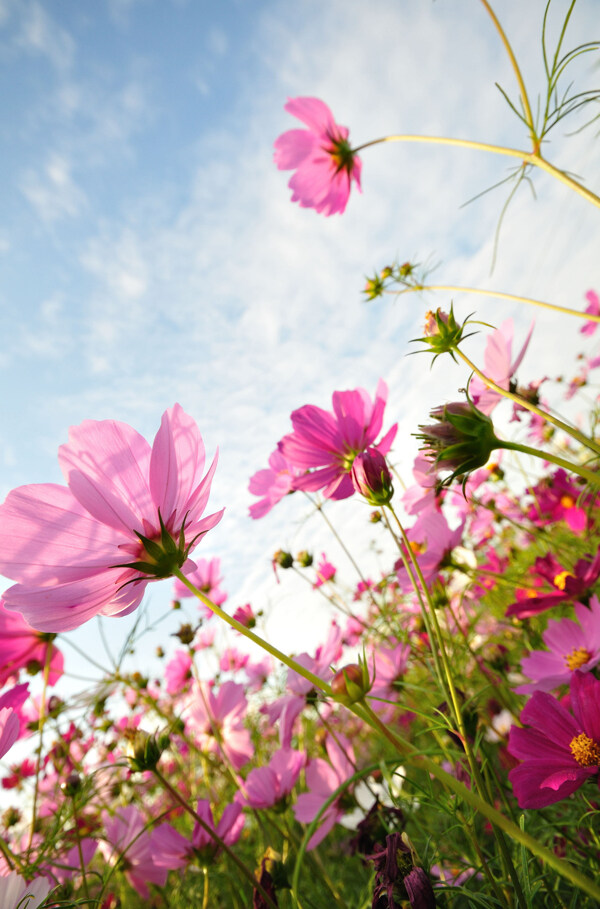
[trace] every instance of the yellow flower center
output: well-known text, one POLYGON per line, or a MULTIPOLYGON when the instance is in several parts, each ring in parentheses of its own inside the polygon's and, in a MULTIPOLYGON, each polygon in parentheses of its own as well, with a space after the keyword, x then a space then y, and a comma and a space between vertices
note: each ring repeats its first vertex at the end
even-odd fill
POLYGON ((410 541, 409 545, 414 555, 419 555, 425 553, 427 550, 427 543, 425 542, 420 543, 416 541, 410 541))
POLYGON ((573 756, 578 763, 582 766, 600 766, 600 745, 585 734, 586 733, 582 733, 572 739, 570 743, 570 749, 573 756))
POLYGON ((572 573, 568 571, 563 571, 555 576, 553 582, 556 587, 561 590, 564 590, 566 585, 566 579, 570 577, 575 577, 572 573))
POLYGON ((590 659, 592 655, 587 649, 581 647, 573 649, 570 653, 565 655, 564 658, 565 663, 568 669, 572 671, 587 663, 590 659))
POLYGON ((565 508, 570 508, 574 506, 575 502, 573 498, 569 495, 566 494, 561 497, 560 502, 561 506, 565 508))

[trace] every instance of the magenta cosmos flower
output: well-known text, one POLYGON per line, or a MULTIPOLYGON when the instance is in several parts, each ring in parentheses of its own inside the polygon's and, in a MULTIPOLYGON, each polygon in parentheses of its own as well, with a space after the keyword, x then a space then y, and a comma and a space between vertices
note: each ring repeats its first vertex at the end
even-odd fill
POLYGON ((293 488, 309 491, 321 490, 326 498, 341 499, 351 496, 354 491, 351 472, 355 457, 370 447, 377 449, 383 456, 388 454, 397 431, 396 423, 379 442, 375 441, 381 430, 387 395, 387 386, 381 379, 378 384, 374 403, 363 388, 335 392, 332 397, 333 413, 312 405, 306 405, 293 412, 291 416, 294 432, 283 437, 279 444, 282 454, 293 466, 309 472, 296 478, 293 483, 293 488))
POLYGON ((523 763, 509 772, 509 776, 520 808, 541 808, 566 798, 579 788, 589 778, 598 774, 600 767, 600 682, 590 673, 584 673, 578 670, 573 673, 570 692, 572 715, 549 693, 536 691, 523 709, 520 720, 531 728, 512 727, 509 736, 508 751, 523 763))
POLYGON ((203 478, 206 452, 196 423, 177 404, 165 412, 152 446, 129 425, 115 421, 88 421, 70 429, 69 442, 59 448, 59 463, 68 485, 42 484, 25 486, 12 491, 0 509, 0 572, 18 583, 3 594, 6 607, 21 612, 32 627, 45 632, 71 631, 95 615, 127 615, 140 604, 147 582, 170 576, 175 568, 182 568, 192 547, 221 519, 222 511, 203 518, 217 457, 203 478))
POLYGON ((318 98, 301 97, 288 100, 285 110, 303 122, 309 128, 290 130, 281 135, 275 142, 274 160, 279 170, 296 170, 288 184, 293 191, 292 201, 299 202, 300 206, 311 208, 328 216, 345 211, 353 180, 360 192, 361 160, 352 149, 348 140, 349 133, 348 129, 336 123, 328 106, 318 98))

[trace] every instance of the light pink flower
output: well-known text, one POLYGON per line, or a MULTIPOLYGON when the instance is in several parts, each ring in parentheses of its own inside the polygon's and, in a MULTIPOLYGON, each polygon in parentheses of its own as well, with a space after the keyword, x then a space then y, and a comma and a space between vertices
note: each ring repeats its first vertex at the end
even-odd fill
POLYGON ((243 726, 247 707, 243 684, 227 681, 221 685, 216 694, 206 682, 196 682, 191 689, 187 702, 187 710, 183 712, 187 731, 195 736, 199 749, 218 754, 221 749, 237 771, 250 760, 254 752, 249 731, 243 726))
MULTIPOLYGON (((294 810, 295 818, 302 823, 309 823, 315 819, 323 805, 336 790, 350 777, 356 772, 354 751, 349 741, 339 733, 335 738, 328 736, 326 746, 329 762, 319 758, 310 761, 306 770, 306 784, 309 792, 299 795, 294 810)), ((321 842, 334 826, 345 814, 340 804, 341 795, 323 813, 320 820, 320 825, 307 844, 307 849, 311 850, 321 842)))
POLYGON ((163 824, 153 832, 153 843, 156 848, 155 863, 168 869, 181 867, 196 859, 200 852, 206 861, 214 861, 221 848, 218 840, 222 840, 228 846, 233 845, 240 837, 245 821, 242 811, 242 807, 238 802, 227 805, 224 809, 220 820, 216 828, 209 800, 201 799, 197 805, 196 813, 215 834, 218 838, 213 838, 196 820, 191 839, 186 838, 167 823, 163 824))
POLYGON ((158 866, 154 858, 153 834, 147 828, 143 816, 135 806, 130 804, 119 808, 112 818, 105 810, 102 815, 107 840, 100 843, 100 849, 106 861, 112 865, 117 864, 121 857, 125 858, 125 875, 130 883, 143 899, 149 900, 149 882, 163 887, 167 881, 167 868, 158 866))
MULTIPOLYGON (((220 559, 216 557, 209 560, 203 559, 198 559, 194 570, 184 572, 189 581, 193 584, 213 602, 220 607, 227 599, 227 593, 220 588, 223 579, 220 575, 220 559)), ((192 597, 192 593, 177 577, 174 581, 174 595, 177 600, 192 597)), ((208 617, 212 617, 213 613, 198 600, 198 608, 208 617)))
POLYGON ((0 757, 3 757, 12 747, 17 740, 19 736, 20 725, 18 716, 11 707, 0 708, 0 757))
POLYGON ((11 492, 0 509, 0 573, 20 582, 4 593, 6 607, 21 612, 35 629, 53 632, 71 630, 96 615, 127 615, 139 605, 148 582, 171 575, 174 568, 183 566, 189 550, 221 519, 222 511, 201 519, 209 496, 216 458, 204 478, 204 445, 195 422, 177 404, 165 412, 152 447, 129 425, 115 421, 88 421, 70 430, 70 441, 59 449, 59 462, 69 486, 46 484, 23 486, 11 492))
POLYGON ((294 480, 293 488, 309 491, 321 490, 326 498, 343 499, 352 495, 354 491, 351 474, 354 458, 369 447, 376 448, 383 456, 389 452, 397 431, 396 423, 379 442, 375 441, 382 428, 384 411, 387 398, 387 386, 381 379, 378 384, 374 403, 364 389, 335 392, 332 397, 333 413, 312 405, 306 405, 291 414, 294 432, 285 436, 279 443, 280 450, 290 463, 301 470, 310 471, 294 480))
POLYGON ((52 888, 51 883, 44 878, 38 878, 28 883, 15 871, 11 871, 5 875, 0 875, 0 906, 4 909, 22 909, 26 907, 30 909, 37 909, 44 901, 52 888))
POLYGON ((241 790, 236 795, 236 801, 243 805, 256 809, 262 809, 269 808, 284 801, 291 792, 306 761, 306 757, 304 753, 289 748, 276 750, 267 766, 253 769, 249 774, 241 790))
POLYGON ((336 123, 328 106, 317 98, 299 97, 287 101, 285 110, 302 121, 308 128, 287 131, 276 140, 274 159, 279 170, 297 170, 288 183, 293 192, 292 201, 299 202, 301 207, 309 207, 328 216, 345 211, 353 180, 360 192, 361 159, 352 151, 348 138, 348 129, 336 123))
POLYGON ((293 491, 293 479, 301 472, 289 464, 280 451, 276 449, 268 458, 269 468, 260 470, 251 477, 248 488, 250 493, 262 498, 248 507, 250 515, 253 519, 258 519, 266 515, 280 500, 293 491))
POLYGON ((64 662, 63 655, 51 642, 53 636, 37 631, 30 626, 20 614, 6 609, 3 601, 0 597, 0 687, 4 686, 11 676, 16 676, 21 668, 35 671, 36 666, 42 672, 49 657, 48 685, 54 685, 62 675, 64 662))
MULTIPOLYGON (((588 301, 588 305, 585 310, 586 313, 597 316, 600 316, 600 299, 594 290, 589 290, 585 295, 588 301)), ((588 321, 580 330, 581 333, 588 336, 594 334, 598 327, 599 322, 592 321, 588 321)))
POLYGON ((176 650, 171 660, 166 664, 165 669, 166 690, 170 694, 175 694, 184 691, 189 685, 192 679, 192 658, 188 652, 181 650, 176 650))
POLYGON ((316 571, 317 578, 313 584, 313 588, 317 588, 321 586, 326 582, 335 578, 336 570, 335 566, 327 560, 325 553, 322 553, 321 560, 318 565, 316 571))
POLYGON ((256 624, 256 617, 253 611, 251 604, 249 603, 237 608, 233 615, 234 619, 245 627, 252 629, 256 624))
MULTIPOLYGON (((488 337, 484 357, 484 374, 505 390, 509 390, 510 379, 515 374, 523 359, 530 341, 534 326, 533 321, 522 348, 512 364, 511 362, 514 325, 512 319, 508 319, 488 337)), ((502 399, 502 395, 487 387, 476 375, 469 384, 469 392, 476 407, 488 416, 502 399)))

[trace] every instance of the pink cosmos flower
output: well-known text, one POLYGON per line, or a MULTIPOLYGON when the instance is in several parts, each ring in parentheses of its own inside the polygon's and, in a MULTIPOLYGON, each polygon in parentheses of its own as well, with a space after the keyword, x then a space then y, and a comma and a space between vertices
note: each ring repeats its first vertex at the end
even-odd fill
POLYGON ((3 594, 7 608, 21 612, 35 629, 52 632, 71 630, 96 615, 126 615, 138 607, 148 582, 170 576, 175 567, 183 567, 188 553, 221 518, 222 510, 201 520, 209 495, 217 458, 202 478, 205 461, 204 446, 196 423, 177 404, 163 414, 161 425, 152 446, 129 425, 115 421, 88 421, 70 429, 70 440, 59 449, 59 462, 68 485, 42 484, 21 487, 11 492, 0 509, 0 573, 19 582, 3 594))
POLYGON ((100 841, 100 850, 108 864, 115 865, 124 857, 125 875, 131 885, 143 899, 148 900, 150 896, 148 884, 152 883, 161 886, 165 885, 168 872, 166 866, 159 867, 155 860, 156 847, 153 841, 154 834, 147 830, 145 821, 139 810, 133 804, 119 808, 112 818, 105 810, 102 815, 107 840, 100 841))
MULTIPOLYGON (((586 313, 597 316, 600 316, 600 299, 595 291, 589 290, 585 295, 588 301, 588 305, 585 310, 586 313)), ((598 323, 594 321, 588 321, 580 330, 581 333, 589 336, 595 333, 598 327, 598 323)))
POLYGON ((248 489, 251 494, 262 497, 259 501, 250 505, 249 512, 252 519, 258 519, 266 515, 280 500, 293 491, 293 480, 300 472, 288 463, 288 462, 277 448, 268 458, 269 468, 257 471, 250 479, 248 489))
MULTIPOLYGON (((319 758, 310 761, 306 770, 306 784, 309 792, 299 795, 294 810, 295 818, 302 823, 310 823, 318 814, 322 806, 343 783, 356 772, 354 751, 349 741, 339 733, 335 738, 328 736, 326 746, 329 762, 319 758)), ((320 825, 307 844, 307 849, 311 850, 320 843, 345 813, 340 804, 341 796, 329 806, 321 817, 320 825)))
POLYGON ((568 797, 592 776, 597 775, 600 768, 600 682, 590 673, 575 671, 572 676, 570 696, 572 714, 547 692, 535 691, 521 713, 521 721, 532 728, 511 727, 508 746, 509 753, 523 762, 508 774, 520 808, 541 808, 568 797))
POLYGON ((29 883, 15 871, 11 871, 4 875, 0 875, 0 904, 3 909, 21 909, 25 906, 29 909, 37 909, 44 902, 53 885, 43 877, 37 878, 29 883))
POLYGON ((381 379, 378 384, 374 403, 363 388, 334 393, 332 397, 333 413, 312 405, 306 405, 291 414, 294 432, 285 436, 279 443, 280 452, 295 467, 310 472, 296 478, 292 488, 310 491, 322 490, 326 498, 343 499, 352 495, 355 490, 350 473, 356 456, 370 447, 376 448, 382 455, 387 455, 397 432, 396 423, 379 442, 375 441, 382 428, 384 410, 387 399, 387 386, 381 379))
MULTIPOLYGON (((200 852, 206 861, 214 861, 221 848, 219 842, 214 838, 196 821, 190 840, 184 837, 168 824, 163 824, 153 832, 153 844, 155 848, 155 864, 166 869, 182 867, 197 858, 200 852)), ((217 836, 221 840, 228 846, 235 844, 240 837, 245 821, 242 811, 242 806, 236 802, 225 806, 219 823, 216 827, 210 803, 207 799, 200 799, 197 804, 196 813, 217 836)))
POLYGON ((247 703, 243 685, 228 680, 221 685, 216 694, 206 682, 196 682, 191 689, 187 702, 188 709, 184 713, 187 731, 195 736, 199 748, 209 752, 219 754, 221 747, 231 763, 237 771, 248 762, 253 755, 254 751, 249 731, 244 726, 247 703))
POLYGON ((236 799, 240 804, 256 809, 266 809, 284 802, 286 798, 291 792, 306 761, 306 754, 289 748, 276 750, 267 766, 253 769, 249 774, 241 790, 236 795, 236 799))
POLYGON ((244 605, 237 608, 233 614, 233 618, 245 627, 251 629, 255 627, 256 623, 256 617, 250 603, 244 605))
POLYGON ((527 490, 533 497, 533 502, 527 514, 529 519, 539 525, 552 523, 563 519, 572 531, 579 535, 583 534, 587 526, 587 516, 585 506, 590 504, 595 498, 595 494, 588 496, 574 483, 561 467, 550 476, 545 477, 533 487, 527 490))
MULTIPOLYGON (((216 557, 209 560, 203 559, 197 560, 194 570, 184 572, 187 578, 216 605, 221 606, 227 599, 228 594, 219 588, 223 580, 220 574, 220 559, 216 557)), ((174 595, 177 600, 192 597, 192 593, 177 577, 174 581, 174 595)), ((213 613, 199 601, 197 601, 199 609, 208 617, 212 617, 213 613)))
POLYGON ((51 642, 54 636, 37 631, 31 627, 19 613, 8 611, 5 607, 3 601, 0 597, 0 687, 4 686, 10 677, 17 675, 21 668, 43 671, 49 657, 48 685, 54 685, 62 675, 64 662, 63 655, 51 642))
POLYGON ((3 757, 12 747, 17 740, 19 736, 20 725, 18 716, 11 707, 0 708, 0 757, 3 757))
POLYGON ((336 123, 328 106, 317 98, 299 97, 287 101, 285 110, 303 122, 308 128, 287 131, 276 140, 274 159, 279 170, 296 170, 288 184, 293 192, 292 201, 299 202, 300 206, 311 208, 328 216, 345 211, 353 180, 361 191, 360 181, 362 162, 350 146, 348 129, 336 123))
POLYGON ((187 651, 180 650, 176 650, 170 661, 166 664, 165 669, 166 690, 170 694, 175 694, 184 691, 190 684, 193 677, 192 672, 192 658, 187 651))
POLYGON ((319 563, 316 570, 317 578, 313 585, 313 588, 317 588, 321 586, 326 582, 335 578, 336 570, 335 566, 326 559, 325 553, 322 553, 321 561, 319 563))
MULTIPOLYGON (((510 380, 516 372, 522 361, 530 341, 534 326, 533 321, 530 328, 525 341, 515 360, 511 364, 511 355, 514 325, 512 319, 508 319, 495 331, 488 337, 484 357, 484 374, 505 390, 509 390, 510 380)), ((475 405, 479 410, 488 416, 502 399, 501 395, 486 386, 476 375, 469 384, 469 392, 475 405)))
MULTIPOLYGON (((577 561, 572 572, 565 570, 551 554, 535 559, 534 570, 554 587, 553 591, 539 595, 531 588, 507 608, 506 617, 515 616, 520 619, 530 617, 561 603, 584 599, 600 576, 600 550, 592 559, 590 555, 577 561)), ((516 590, 518 598, 520 592, 516 590)))
POLYGON ((589 609, 578 602, 574 605, 577 622, 570 619, 550 620, 542 637, 549 651, 534 651, 522 660, 522 672, 534 681, 517 687, 515 691, 520 694, 529 694, 536 690, 550 691, 563 684, 568 683, 574 670, 588 671, 600 662, 600 603, 594 595, 590 601, 589 609))

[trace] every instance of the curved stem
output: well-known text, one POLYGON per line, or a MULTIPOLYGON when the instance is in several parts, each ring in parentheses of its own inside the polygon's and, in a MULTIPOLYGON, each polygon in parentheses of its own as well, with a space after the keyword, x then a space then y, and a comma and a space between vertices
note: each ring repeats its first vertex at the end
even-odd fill
POLYGON ((405 287, 398 291, 388 291, 397 296, 412 292, 433 291, 439 291, 472 294, 526 303, 565 314, 575 316, 591 322, 600 322, 600 317, 578 310, 530 298, 498 291, 453 285, 417 285, 405 287))
POLYGON ((513 51, 509 41, 495 14, 487 0, 481 0, 485 8, 493 22, 508 55, 518 84, 525 115, 525 119, 529 128, 534 151, 539 153, 539 140, 536 134, 534 123, 528 96, 522 75, 513 51))
POLYGON ((216 615, 241 634, 256 644, 275 658, 303 677, 315 687, 329 695, 331 691, 330 686, 324 681, 291 658, 273 646, 229 615, 213 602, 201 591, 178 569, 174 569, 173 574, 202 602, 216 615))
POLYGON ((457 354, 470 369, 483 381, 485 385, 499 394, 531 412, 565 432, 596 454, 600 456, 600 446, 575 428, 567 424, 528 401, 524 398, 503 388, 488 377, 480 370, 475 365, 457 346, 453 346, 452 351, 457 354))
POLYGON ((426 136, 414 134, 395 134, 372 140, 352 149, 352 153, 355 154, 369 147, 387 142, 414 142, 461 147, 484 151, 505 156, 519 159, 523 166, 529 165, 537 167, 553 176, 593 204, 600 208, 600 197, 571 177, 545 160, 539 153, 528 152, 503 146, 469 140, 438 136, 426 136))
POLYGON ((496 447, 519 452, 551 462, 571 472, 576 473, 593 485, 600 486, 600 474, 591 471, 581 465, 572 462, 542 450, 518 443, 514 443, 502 440, 498 440, 498 444, 496 447))

